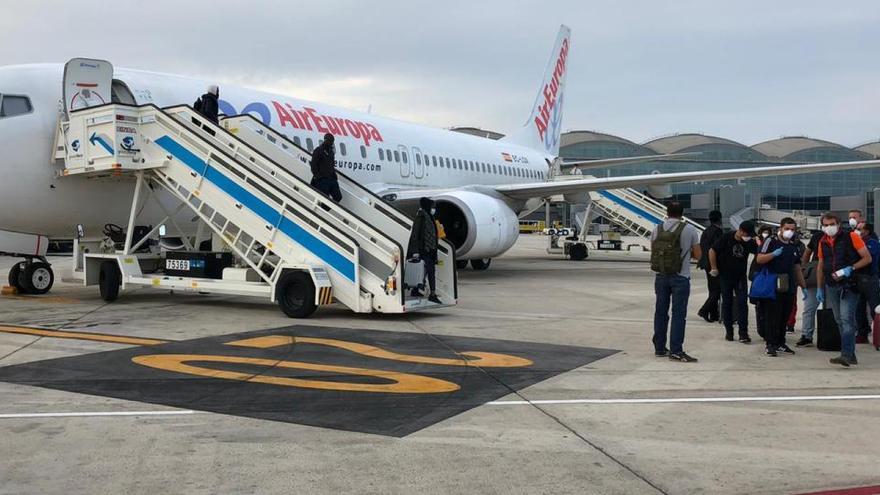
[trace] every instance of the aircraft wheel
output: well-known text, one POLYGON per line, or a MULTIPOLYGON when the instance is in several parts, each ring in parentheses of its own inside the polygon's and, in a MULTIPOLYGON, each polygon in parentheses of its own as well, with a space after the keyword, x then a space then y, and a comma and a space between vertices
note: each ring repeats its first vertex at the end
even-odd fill
POLYGON ((315 286, 309 274, 302 271, 288 271, 281 276, 276 286, 276 299, 280 308, 288 317, 295 318, 306 318, 313 314, 317 308, 315 301, 315 286))
POLYGON ((586 259, 588 256, 588 252, 586 244, 582 243, 575 243, 570 246, 569 251, 569 255, 571 260, 580 261, 586 259))
POLYGON ((50 290, 54 282, 54 272, 48 264, 40 261, 36 261, 25 265, 23 269, 20 268, 19 279, 19 285, 24 293, 33 294, 45 294, 50 290))
POLYGON ((488 259, 477 259, 471 260, 471 265, 474 270, 482 271, 488 269, 491 263, 491 259, 487 258, 488 259))
POLYGON ((466 268, 468 264, 468 260, 462 260, 458 259, 460 260, 456 260, 456 268, 458 269, 462 269, 466 268))
POLYGON ((21 272, 21 267, 25 262, 16 262, 11 268, 8 275, 8 285, 12 287, 16 288, 19 293, 25 293, 25 290, 22 286, 19 279, 21 272))
POLYGON ((108 302, 112 302, 118 298, 121 282, 121 274, 117 262, 108 260, 100 264, 99 279, 99 288, 102 299, 108 302))

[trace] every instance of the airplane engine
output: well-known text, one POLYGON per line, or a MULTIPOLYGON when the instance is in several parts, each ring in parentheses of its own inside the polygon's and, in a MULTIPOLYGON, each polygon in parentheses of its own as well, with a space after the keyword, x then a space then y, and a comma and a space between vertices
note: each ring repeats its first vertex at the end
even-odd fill
POLYGON ((519 228, 518 218, 512 209, 502 200, 481 193, 470 191, 452 191, 434 197, 437 209, 436 217, 444 227, 448 240, 455 246, 457 258, 461 260, 472 259, 484 259, 496 257, 511 248, 518 236, 519 228))

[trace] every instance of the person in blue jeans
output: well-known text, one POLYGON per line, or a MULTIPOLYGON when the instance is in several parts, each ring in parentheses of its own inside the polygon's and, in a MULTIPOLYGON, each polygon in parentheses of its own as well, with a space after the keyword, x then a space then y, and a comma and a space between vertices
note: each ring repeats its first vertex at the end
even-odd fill
POLYGON ((819 304, 817 297, 818 288, 817 281, 818 246, 821 239, 824 234, 820 231, 813 232, 801 259, 801 264, 805 271, 804 276, 808 285, 803 294, 802 329, 800 338, 796 343, 796 347, 807 347, 813 345, 813 336, 816 326, 816 317, 819 304))
POLYGON ((872 257, 858 232, 842 232, 839 219, 834 213, 826 213, 822 218, 822 229, 825 234, 819 243, 819 256, 817 276, 818 287, 817 298, 820 303, 824 303, 826 298, 832 309, 841 337, 841 355, 830 360, 831 363, 847 367, 858 363, 855 353, 855 313, 859 295, 855 289, 854 274, 859 273, 870 272, 872 257))
POLYGON ((673 232, 680 228, 680 249, 681 269, 676 273, 656 273, 654 285, 656 300, 654 318, 654 330, 653 341, 656 357, 668 356, 670 360, 685 362, 696 362, 697 359, 686 354, 683 349, 688 302, 690 293, 690 258, 701 259, 700 234, 694 226, 682 222, 683 207, 679 201, 672 201, 667 206, 667 219, 655 228, 652 234, 652 241, 656 240, 659 232, 673 232), (671 326, 669 311, 671 306, 672 311, 671 326), (669 339, 669 348, 665 347, 669 339))

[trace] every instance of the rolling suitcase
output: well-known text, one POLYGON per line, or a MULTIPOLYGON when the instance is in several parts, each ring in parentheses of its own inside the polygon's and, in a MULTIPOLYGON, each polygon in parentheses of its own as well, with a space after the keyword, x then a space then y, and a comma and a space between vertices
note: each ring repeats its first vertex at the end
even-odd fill
POLYGON ((841 351, 841 344, 840 335, 837 324, 834 317, 833 311, 829 308, 824 308, 817 311, 817 349, 824 351, 841 351))
POLYGON ((407 290, 417 289, 420 290, 424 288, 425 274, 425 268, 423 260, 415 260, 407 259, 405 266, 404 285, 407 290))
POLYGON ((873 321, 872 343, 876 350, 880 351, 880 314, 876 314, 873 321))

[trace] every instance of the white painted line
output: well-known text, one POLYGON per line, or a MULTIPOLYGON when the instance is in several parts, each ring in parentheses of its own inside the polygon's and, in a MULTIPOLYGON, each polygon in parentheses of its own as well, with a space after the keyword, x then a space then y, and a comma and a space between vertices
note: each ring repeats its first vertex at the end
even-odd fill
POLYGON ((557 400, 528 400, 492 401, 485 404, 489 405, 501 406, 514 405, 555 405, 578 404, 655 404, 678 403, 707 403, 730 402, 776 402, 799 401, 829 401, 852 400, 880 400, 880 395, 835 395, 831 396, 788 396, 766 397, 702 397, 680 398, 656 398, 634 399, 579 399, 557 400))
POLYGON ((92 412, 64 412, 42 413, 14 413, 0 414, 0 419, 40 418, 71 417, 88 417, 111 416, 145 416, 184 415, 197 414, 201 411, 185 410, 169 410, 167 411, 114 411, 92 412))

